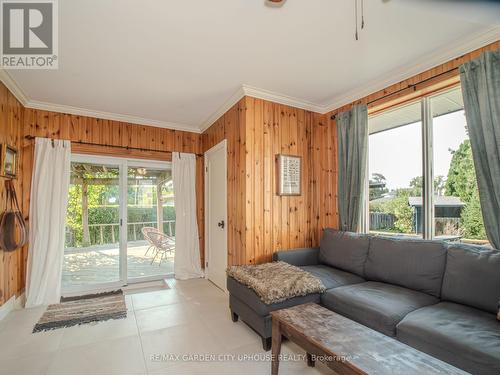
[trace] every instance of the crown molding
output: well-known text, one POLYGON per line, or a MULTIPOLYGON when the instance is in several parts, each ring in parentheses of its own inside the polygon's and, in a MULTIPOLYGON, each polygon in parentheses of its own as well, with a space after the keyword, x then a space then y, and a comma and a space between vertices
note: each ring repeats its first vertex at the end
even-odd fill
POLYGON ((281 104, 314 112, 322 113, 325 107, 321 105, 315 103, 300 99, 290 96, 281 94, 267 90, 258 88, 243 84, 243 90, 246 96, 255 97, 253 98, 261 99, 281 104))
POLYGON ((77 107, 57 104, 33 100, 29 99, 20 87, 5 69, 0 69, 0 80, 16 98, 26 108, 36 109, 55 112, 102 119, 124 122, 141 125, 152 126, 169 129, 196 133, 200 133, 199 127, 164 121, 149 119, 136 116, 126 115, 101 111, 98 111, 77 107))
POLYGON ((230 97, 227 99, 221 107, 202 123, 200 128, 200 132, 203 132, 218 120, 224 114, 244 97, 246 96, 264 100, 310 111, 322 113, 325 107, 314 103, 278 93, 244 84, 230 97))
POLYGON ((202 133, 218 120, 222 116, 245 96, 245 93, 241 85, 234 93, 211 115, 200 125, 199 131, 202 133))
POLYGON ((0 80, 16 98, 24 107, 28 101, 28 99, 26 95, 23 91, 10 75, 5 69, 0 68, 0 80))
POLYGON ((411 66, 396 70, 384 75, 383 77, 364 86, 350 91, 343 95, 334 97, 328 101, 329 103, 325 105, 318 105, 323 108, 322 114, 327 113, 360 99, 380 90, 414 76, 446 62, 456 58, 494 42, 500 40, 500 26, 495 26, 485 31, 475 34, 467 40, 462 40, 452 45, 448 48, 442 49, 434 53, 426 55, 411 66))
POLYGON ((244 84, 235 91, 217 110, 198 126, 182 124, 108 112, 97 111, 78 107, 62 105, 34 100, 30 100, 20 87, 5 69, 0 69, 0 79, 18 100, 27 108, 37 109, 56 112, 124 122, 141 125, 153 126, 168 129, 186 131, 196 133, 202 133, 245 96, 253 97, 322 114, 330 112, 352 102, 439 65, 496 41, 500 40, 500 26, 494 26, 487 30, 476 34, 467 40, 462 40, 446 48, 425 56, 409 67, 390 72, 379 79, 342 95, 336 96, 322 103, 316 103, 244 84))
POLYGON ((29 100, 24 107, 28 108, 63 113, 80 116, 84 116, 89 117, 107 120, 118 121, 140 125, 151 126, 169 129, 196 133, 200 133, 198 127, 189 125, 163 121, 134 116, 108 112, 91 110, 83 108, 38 101, 29 100))

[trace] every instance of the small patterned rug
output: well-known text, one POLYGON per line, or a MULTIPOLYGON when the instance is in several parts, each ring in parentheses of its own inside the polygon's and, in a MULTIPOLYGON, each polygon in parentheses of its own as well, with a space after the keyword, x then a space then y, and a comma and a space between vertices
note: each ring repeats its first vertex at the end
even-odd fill
POLYGON ((121 319, 127 317, 127 310, 124 296, 122 290, 95 295, 67 298, 62 298, 60 304, 49 305, 46 311, 35 326, 33 330, 33 333, 95 322, 113 319, 121 319))

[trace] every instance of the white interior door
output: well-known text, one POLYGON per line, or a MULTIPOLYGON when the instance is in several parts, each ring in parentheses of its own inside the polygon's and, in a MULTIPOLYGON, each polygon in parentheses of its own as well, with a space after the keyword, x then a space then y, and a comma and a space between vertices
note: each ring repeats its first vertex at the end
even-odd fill
POLYGON ((205 188, 206 222, 206 274, 207 278, 220 288, 226 290, 227 247, 227 146, 225 140, 205 153, 205 188))

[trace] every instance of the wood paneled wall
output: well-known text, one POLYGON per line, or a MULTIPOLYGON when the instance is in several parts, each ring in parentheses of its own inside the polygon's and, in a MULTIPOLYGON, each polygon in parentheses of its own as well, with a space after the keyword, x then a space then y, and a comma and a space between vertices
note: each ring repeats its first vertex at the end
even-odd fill
MULTIPOLYGON (((484 51, 500 48, 500 41, 491 44, 369 95, 354 102, 323 115, 248 97, 242 99, 200 136, 199 134, 124 123, 120 122, 23 108, 4 85, 0 83, 0 142, 6 142, 17 147, 20 154, 20 177, 16 181, 16 187, 21 197, 24 216, 28 219, 33 147, 33 143, 24 139, 24 135, 46 137, 159 150, 161 152, 150 152, 118 149, 110 147, 74 145, 74 149, 81 152, 152 159, 168 160, 171 151, 199 153, 207 150, 225 138, 228 144, 228 264, 260 263, 271 259, 272 253, 279 249, 318 245, 324 227, 337 227, 337 178, 336 123, 330 119, 332 114, 349 109, 353 104, 370 102, 390 94, 395 94, 369 105, 370 113, 402 103, 430 90, 458 83, 457 67, 464 62, 476 58, 484 51), (276 195, 276 164, 274 158, 279 153, 302 155, 302 195, 298 197, 280 197, 276 195)), ((0 252, 0 305, 24 289, 27 249, 10 253, 0 252)), ((197 183, 198 222, 202 259, 204 246, 203 158, 198 158, 197 183)), ((4 206, 4 179, 0 177, 0 213, 4 206)))
POLYGON ((327 117, 307 111, 255 98, 245 97, 202 134, 202 144, 205 151, 226 138, 228 143, 228 265, 262 263, 272 259, 272 254, 277 250, 318 245, 323 227, 337 227, 336 188, 336 156, 335 125, 330 122, 327 117), (298 196, 277 196, 276 163, 275 158, 277 154, 289 154, 302 156, 302 194, 298 196))
MULTIPOLYGON (((23 117, 23 107, 2 83, 0 83, 0 144, 8 144, 16 148, 19 153, 18 161, 22 161, 22 153, 21 144, 23 117)), ((12 297, 19 294, 24 288, 24 277, 23 254, 21 249, 13 252, 6 252, 0 249, 0 306, 12 297)), ((5 210, 5 178, 0 176, 0 213, 5 210)), ((21 179, 17 178, 14 183, 19 199, 21 199, 21 179)), ((19 172, 22 172, 22 165, 19 165, 19 172)), ((21 200, 20 204, 24 204, 21 200)))
MULTIPOLYGON (((24 217, 29 223, 29 213, 31 178, 33 164, 34 144, 33 140, 24 139, 27 135, 31 136, 70 140, 74 142, 89 142, 108 146, 92 146, 73 143, 72 148, 73 152, 101 155, 150 159, 155 160, 171 160, 171 152, 183 152, 201 154, 201 134, 194 133, 93 118, 25 108, 17 101, 4 85, 0 84, 1 121, 0 126, 0 142, 6 142, 17 147, 20 152, 21 165, 19 171, 19 176, 16 180, 16 186, 21 203, 24 217), (158 151, 145 151, 113 147, 109 146, 119 146, 149 149, 158 151)), ((14 295, 18 295, 24 290, 26 275, 27 247, 12 253, 7 253, 0 250, 0 305, 14 295)), ((202 265, 204 263, 203 157, 197 157, 197 212, 202 265)), ((0 177, 0 213, 4 207, 4 179, 0 177)))
MULTIPOLYGON (((155 160, 171 160, 171 152, 201 153, 201 134, 188 132, 100 119, 26 108, 24 115, 25 122, 24 135, 57 139, 66 139, 75 142, 87 142, 102 145, 141 148, 157 151, 147 151, 101 146, 92 146, 75 143, 72 146, 72 152, 122 157, 141 158, 155 160)), ((28 213, 30 194, 31 176, 33 164, 34 142, 23 138, 24 147, 23 174, 23 201, 27 204, 25 209, 26 221, 30 220, 28 213)), ((197 214, 198 220, 201 261, 204 265, 204 220, 203 197, 203 157, 197 157, 197 214)))

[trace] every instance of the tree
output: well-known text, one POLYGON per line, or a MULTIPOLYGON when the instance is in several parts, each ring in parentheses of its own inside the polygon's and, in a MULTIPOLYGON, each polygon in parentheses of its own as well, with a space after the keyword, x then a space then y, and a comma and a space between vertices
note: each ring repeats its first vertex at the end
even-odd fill
POLYGON ((410 195, 410 191, 407 189, 398 189, 396 196, 391 202, 391 212, 395 215, 396 219, 394 225, 397 230, 402 233, 411 233, 413 229, 413 221, 414 209, 409 204, 408 199, 410 195))
POLYGON ((474 165, 470 140, 466 139, 459 146, 457 150, 450 150, 453 156, 451 161, 447 180, 445 186, 446 195, 458 196, 465 205, 461 214, 461 222, 465 237, 473 239, 485 239, 486 235, 482 215, 474 165))
POLYGON ((382 202, 370 203, 370 211, 384 213, 393 216, 395 219, 393 228, 386 228, 401 233, 411 233, 413 230, 413 222, 414 208, 409 205, 408 199, 412 189, 399 189, 395 191, 395 197, 382 202))
POLYGON ((434 177, 434 190, 435 194, 441 196, 445 195, 445 187, 446 181, 444 176, 440 175, 434 177))
MULTIPOLYGON (((410 195, 415 197, 423 195, 423 176, 418 176, 413 178, 410 182, 410 195)), ((443 175, 439 175, 434 177, 434 191, 436 195, 444 195, 445 189, 445 179, 443 175)))
POLYGON ((386 180, 385 176, 379 173, 373 173, 372 176, 369 181, 369 197, 370 201, 383 197, 383 195, 387 193, 388 191, 387 187, 386 186, 386 180))
POLYGON ((482 215, 479 198, 478 190, 476 190, 471 199, 462 210, 461 219, 464 232, 464 237, 472 239, 485 239, 486 235, 482 215))
POLYGON ((458 150, 450 150, 453 156, 451 161, 447 179, 445 186, 446 195, 459 197, 464 202, 469 202, 472 198, 477 187, 476 178, 470 143, 471 142, 467 139, 459 145, 458 150))

